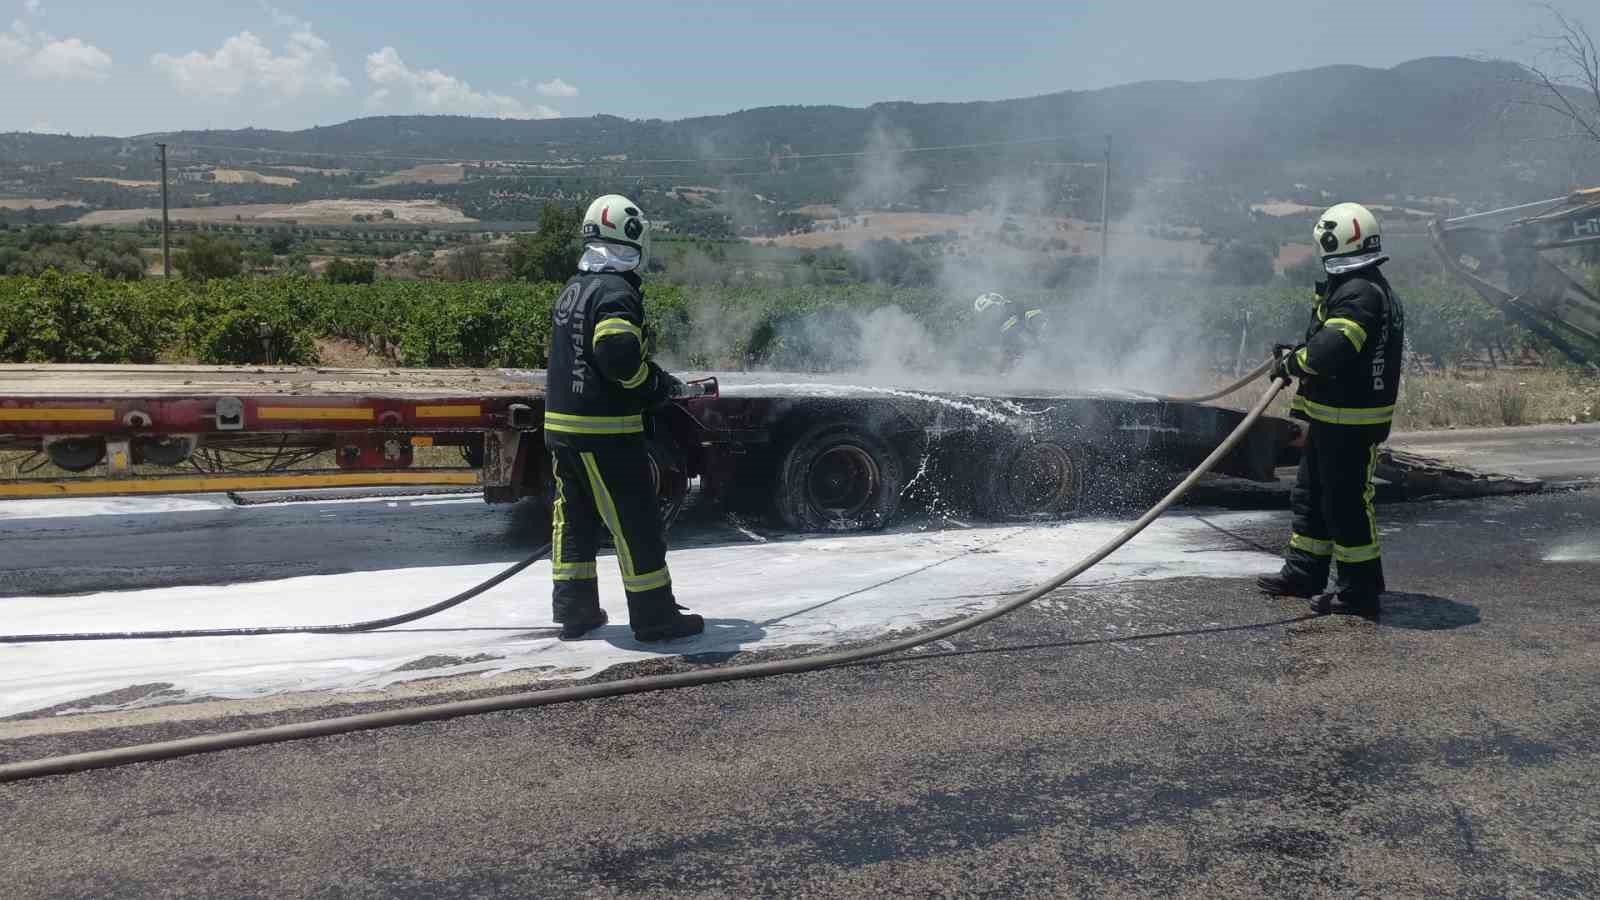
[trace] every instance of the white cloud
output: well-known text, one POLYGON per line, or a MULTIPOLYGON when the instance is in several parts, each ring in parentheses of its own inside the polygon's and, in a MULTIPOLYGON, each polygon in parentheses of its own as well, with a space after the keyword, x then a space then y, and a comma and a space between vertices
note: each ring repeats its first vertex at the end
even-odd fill
POLYGON ((27 14, 31 16, 37 16, 41 11, 41 0, 25 0, 24 7, 27 14))
POLYGON ((541 82, 537 85, 537 89, 540 94, 547 97, 553 97, 568 98, 578 96, 579 92, 578 88, 565 82, 562 78, 556 78, 549 81, 541 82))
POLYGON ((542 104, 526 105, 516 98, 492 92, 478 92, 467 82, 436 69, 413 69, 405 63, 395 48, 388 46, 366 56, 366 73, 376 88, 368 100, 368 108, 375 110, 397 105, 409 111, 443 114, 490 115, 507 119, 539 119, 560 117, 560 112, 542 104))
POLYGON ((276 7, 263 3, 262 7, 273 20, 278 27, 290 28, 310 31, 310 23, 291 14, 284 12, 276 7))
POLYGON ((288 37, 282 53, 275 53, 254 33, 246 31, 227 39, 211 54, 193 51, 180 56, 158 53, 152 57, 151 64, 168 76, 181 92, 195 96, 234 97, 250 92, 263 94, 273 104, 307 95, 337 95, 350 88, 350 81, 341 74, 327 42, 315 34, 305 22, 295 19, 296 30, 288 37))
MULTIPOLYGON (((10 32, 0 34, 0 64, 18 66, 30 77, 41 79, 76 80, 105 80, 113 60, 106 52, 77 38, 58 39, 49 34, 34 31, 24 20, 13 21, 10 32)), ((37 12, 37 5, 29 5, 29 12, 37 12)))

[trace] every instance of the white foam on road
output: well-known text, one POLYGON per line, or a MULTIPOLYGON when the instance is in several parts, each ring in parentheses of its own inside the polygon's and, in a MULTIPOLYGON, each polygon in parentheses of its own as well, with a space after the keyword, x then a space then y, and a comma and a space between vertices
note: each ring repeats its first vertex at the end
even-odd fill
POLYGON ((0 520, 16 520, 105 516, 140 515, 233 509, 239 508, 226 494, 198 494, 181 496, 143 497, 59 498, 0 502, 0 520))
MULTIPOLYGON (((283 692, 369 690, 416 678, 540 669, 549 678, 579 678, 615 665, 667 654, 698 654, 861 641, 991 607, 1006 595, 1037 584, 1095 549, 1127 525, 1117 521, 1077 521, 1036 526, 796 540, 672 551, 670 562, 679 601, 708 617, 708 634, 662 646, 633 642, 614 560, 602 558, 602 597, 613 622, 589 640, 564 644, 551 635, 548 563, 541 563, 479 598, 431 618, 381 633, 48 644, 0 645, 0 716, 34 711, 137 685, 172 684, 163 702, 188 697, 244 698, 283 692), (428 656, 479 659, 406 672, 400 668, 428 656)), ((301 577, 265 582, 0 600, 0 618, 7 633, 145 630, 339 623, 380 617, 427 605, 487 578, 504 567, 498 563, 301 577)), ((1277 558, 1242 547, 1191 516, 1160 519, 1132 543, 1080 578, 1079 585, 1178 577, 1244 577, 1275 571, 1277 558)), ((1207 517, 1224 528, 1265 518, 1253 513, 1207 517)))
POLYGON ((1600 562, 1600 540, 1591 540, 1570 541, 1556 546, 1544 557, 1544 561, 1551 562, 1600 562))

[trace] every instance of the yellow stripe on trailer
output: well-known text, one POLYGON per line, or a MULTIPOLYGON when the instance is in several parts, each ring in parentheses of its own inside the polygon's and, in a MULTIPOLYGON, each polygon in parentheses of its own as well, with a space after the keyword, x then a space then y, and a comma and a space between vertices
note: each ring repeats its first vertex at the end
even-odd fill
POLYGON ((475 418, 481 416, 481 407, 477 405, 437 405, 433 406, 417 406, 416 413, 417 418, 475 418))
POLYGON ((0 482, 0 497, 4 499, 194 493, 282 489, 293 488, 470 485, 480 484, 477 472, 454 471, 431 473, 426 471, 386 472, 379 471, 286 475, 187 476, 139 479, 79 479, 0 482))
POLYGON ((22 422, 35 421, 64 422, 107 422, 116 420, 115 410, 104 408, 52 408, 33 407, 29 408, 0 408, 0 421, 18 421, 22 422))
POLYGON ((359 407, 260 407, 257 411, 257 418, 263 420, 335 420, 372 421, 375 417, 375 411, 369 408, 359 407))

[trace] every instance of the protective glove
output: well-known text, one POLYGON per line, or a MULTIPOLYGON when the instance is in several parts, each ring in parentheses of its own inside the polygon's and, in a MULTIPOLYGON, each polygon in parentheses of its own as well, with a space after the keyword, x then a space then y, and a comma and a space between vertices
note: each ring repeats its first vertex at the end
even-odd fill
POLYGON ((1305 345, 1276 344, 1274 348, 1275 362, 1271 372, 1271 377, 1276 380, 1290 381, 1298 376, 1298 372, 1291 366, 1296 353, 1305 345))
POLYGON ((646 402, 650 409, 659 409, 671 403, 675 395, 684 391, 684 382, 663 370, 653 362, 649 362, 652 372, 651 378, 647 381, 646 402))

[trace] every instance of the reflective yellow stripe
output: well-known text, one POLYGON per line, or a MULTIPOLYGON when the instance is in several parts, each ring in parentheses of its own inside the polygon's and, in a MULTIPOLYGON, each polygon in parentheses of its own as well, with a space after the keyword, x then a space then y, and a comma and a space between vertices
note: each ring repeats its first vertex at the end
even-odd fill
POLYGON ((115 410, 108 408, 49 408, 32 407, 28 408, 0 408, 0 421, 47 421, 66 422, 115 421, 116 416, 115 410))
POLYGON ((1043 309, 1034 309, 1026 311, 1026 318, 1030 320, 1035 317, 1043 314, 1043 309))
POLYGON ((1291 534, 1290 547, 1317 556, 1331 556, 1334 551, 1333 541, 1316 539, 1297 534, 1291 534))
POLYGON ((1324 327, 1340 331, 1354 346, 1359 353, 1363 348, 1368 335, 1365 330, 1359 323, 1349 319, 1337 317, 1325 320, 1324 327))
POLYGON ((1360 547, 1348 548, 1341 545, 1335 545, 1334 556, 1337 561, 1343 563, 1358 563, 1371 561, 1380 558, 1380 552, 1378 544, 1374 543, 1360 547))
POLYGON ((608 318, 598 323, 592 341, 595 345, 603 337, 618 334, 629 334, 642 342, 642 333, 640 328, 627 320, 620 318, 608 318))
POLYGON ((583 416, 551 412, 547 410, 544 417, 545 428, 551 432, 593 435, 608 435, 642 433, 643 429, 642 415, 611 417, 583 416))
POLYGON ((629 389, 634 389, 643 384, 645 380, 649 377, 650 371, 647 363, 641 362, 640 366, 636 373, 628 379, 621 382, 622 387, 629 389))
POLYGON ((1371 408, 1339 408, 1313 402, 1298 396, 1293 403, 1293 409, 1302 412, 1312 419, 1332 424, 1349 425, 1372 425, 1385 424, 1393 421, 1394 405, 1371 408))
POLYGON ((1303 347, 1296 352, 1296 361, 1299 367, 1307 374, 1315 375, 1320 374, 1308 364, 1308 349, 1303 347))
POLYGON ((1002 326, 1002 331, 1008 331, 1019 323, 1019 317, 1015 316, 1011 316, 1002 326))
POLYGON ((341 420, 370 421, 375 418, 375 410, 370 408, 352 407, 262 407, 257 409, 257 418, 261 420, 341 420))
POLYGON ((611 533, 618 552, 619 563, 625 581, 638 575, 634 567, 630 549, 625 538, 614 502, 601 476, 595 457, 592 453, 581 453, 595 499, 597 509, 605 525, 611 533))
POLYGON ((625 589, 634 592, 642 592, 671 586, 671 579, 668 569, 664 567, 654 572, 624 578, 625 589))
POLYGON ((417 406, 416 411, 417 418, 475 418, 481 414, 481 407, 477 405, 441 405, 437 406, 417 406))
POLYGON ((1369 459, 1362 499, 1369 526, 1370 543, 1362 546, 1350 547, 1334 544, 1334 558, 1341 563, 1360 563, 1380 559, 1379 538, 1374 507, 1375 487, 1373 479, 1378 458, 1378 448, 1374 444, 1369 450, 1369 459))
POLYGON ((597 568, 595 562, 585 563, 559 563, 553 565, 553 581, 597 580, 597 568))

